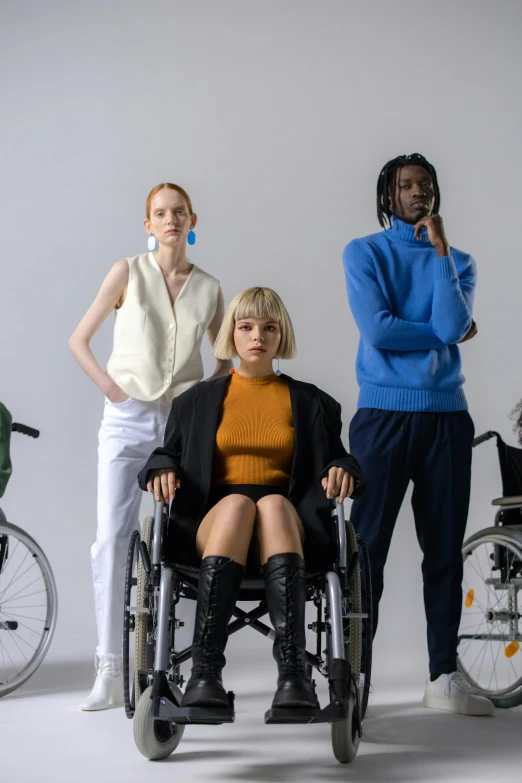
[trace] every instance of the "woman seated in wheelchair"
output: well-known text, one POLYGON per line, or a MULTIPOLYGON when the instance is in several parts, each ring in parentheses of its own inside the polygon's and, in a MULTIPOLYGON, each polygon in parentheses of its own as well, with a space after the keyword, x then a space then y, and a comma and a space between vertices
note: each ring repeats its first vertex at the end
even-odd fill
POLYGON ((363 478, 357 462, 346 452, 341 440, 340 404, 316 386, 293 379, 271 369, 274 358, 289 359, 295 355, 295 338, 290 318, 280 297, 271 289, 256 287, 243 291, 230 304, 214 347, 214 354, 222 360, 239 356, 239 367, 226 377, 202 382, 174 399, 166 430, 164 447, 154 450, 139 478, 141 488, 153 492, 156 500, 172 501, 169 533, 175 539, 175 560, 201 563, 192 656, 192 671, 181 706, 218 707, 230 705, 222 681, 227 630, 247 564, 263 571, 269 615, 275 632, 273 652, 279 674, 272 708, 319 708, 317 697, 306 671, 305 644, 305 561, 308 571, 327 570, 336 557, 330 532, 332 500, 358 496, 363 490, 363 478))

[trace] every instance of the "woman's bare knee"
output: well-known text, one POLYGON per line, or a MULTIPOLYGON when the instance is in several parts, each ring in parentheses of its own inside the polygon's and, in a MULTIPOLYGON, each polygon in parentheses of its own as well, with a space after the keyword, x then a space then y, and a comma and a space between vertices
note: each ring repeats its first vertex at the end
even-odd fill
POLYGON ((257 503, 256 536, 259 543, 261 562, 264 563, 270 556, 284 552, 295 552, 302 555, 302 545, 304 538, 304 531, 300 520, 292 504, 284 497, 280 495, 268 495, 257 503))
POLYGON ((255 518, 256 510, 256 505, 249 497, 239 494, 231 494, 221 499, 214 508, 219 510, 220 515, 225 514, 243 519, 248 518, 253 520, 255 518))
POLYGON ((265 496, 257 504, 257 517, 256 519, 258 528, 267 528, 279 530, 285 529, 289 532, 296 530, 302 538, 303 532, 302 524, 293 505, 288 499, 281 495, 274 494, 265 496))
POLYGON ((203 556, 223 556, 234 557, 240 562, 245 561, 249 545, 252 538, 255 515, 255 504, 248 497, 239 495, 231 495, 224 498, 214 506, 203 520, 198 531, 196 542, 199 553, 203 556))

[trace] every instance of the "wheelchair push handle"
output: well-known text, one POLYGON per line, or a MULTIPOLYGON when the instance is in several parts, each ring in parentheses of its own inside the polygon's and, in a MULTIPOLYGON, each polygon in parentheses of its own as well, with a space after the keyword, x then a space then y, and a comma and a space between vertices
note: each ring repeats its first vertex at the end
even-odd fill
POLYGON ((33 438, 38 438, 40 434, 40 431, 29 426, 18 423, 13 423, 11 428, 12 432, 18 432, 25 435, 29 436, 33 438))
POLYGON ((472 447, 474 448, 491 439, 495 437, 498 439, 500 437, 498 433, 494 431, 487 431, 473 440, 472 447))

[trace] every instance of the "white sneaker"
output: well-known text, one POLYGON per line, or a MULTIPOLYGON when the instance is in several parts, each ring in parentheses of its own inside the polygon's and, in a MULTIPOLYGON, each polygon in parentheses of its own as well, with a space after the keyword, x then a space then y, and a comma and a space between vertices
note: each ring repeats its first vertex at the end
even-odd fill
POLYGON ((85 701, 79 708, 83 711, 91 711, 104 710, 110 707, 120 707, 124 705, 123 684, 123 679, 121 671, 121 658, 117 657, 103 656, 99 659, 98 669, 93 689, 85 701))
POLYGON ((442 674, 432 683, 429 679, 426 683, 423 703, 425 707, 449 711, 455 713, 474 716, 491 716, 495 710, 494 704, 487 698, 475 692, 460 672, 454 672, 450 674, 442 674))

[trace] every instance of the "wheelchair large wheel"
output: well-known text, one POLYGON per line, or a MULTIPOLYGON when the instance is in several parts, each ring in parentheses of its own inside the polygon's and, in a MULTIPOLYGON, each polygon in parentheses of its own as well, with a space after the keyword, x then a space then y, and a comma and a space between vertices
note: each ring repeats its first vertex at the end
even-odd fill
MULTIPOLYGON (((151 625, 152 596, 149 590, 149 578, 143 567, 141 556, 138 561, 136 594, 137 600, 137 608, 148 612, 137 612, 135 619, 135 656, 134 678, 135 698, 137 704, 142 694, 144 684, 139 673, 153 668, 153 659, 154 649, 148 646, 148 631, 151 625)), ((145 518, 142 526, 141 539, 145 544, 150 557, 152 550, 152 541, 154 525, 154 518, 150 516, 145 518)))
POLYGON ((361 611, 367 615, 362 621, 362 642, 361 675, 359 681, 359 694, 361 717, 361 722, 364 718, 366 713, 371 685, 373 641, 373 616, 371 575, 369 554, 364 540, 358 535, 357 539, 360 555, 360 566, 362 563, 361 596, 361 611))
POLYGON ((465 542, 463 548, 464 565, 462 617, 458 641, 458 667, 473 688, 488 698, 498 707, 511 707, 522 704, 522 632, 519 602, 519 592, 522 588, 522 531, 499 527, 477 533, 465 542))
POLYGON ((31 677, 43 661, 51 643, 56 624, 58 603, 56 585, 50 565, 42 550, 32 537, 19 528, 6 522, 4 516, 0 513, 0 697, 15 690, 31 677))
POLYGON ((366 613, 368 617, 349 617, 345 629, 345 634, 349 641, 349 657, 351 671, 359 687, 359 697, 361 716, 361 721, 364 717, 367 707, 371 682, 372 648, 373 635, 372 626, 371 579, 367 550, 362 539, 357 536, 352 524, 348 522, 346 526, 348 557, 349 561, 353 552, 359 552, 359 560, 351 581, 348 598, 343 600, 343 614, 352 613, 362 615, 366 613))
MULTIPOLYGON (((151 698, 152 686, 149 686, 143 693, 137 704, 133 722, 134 739, 138 749, 148 760, 158 760, 166 758, 174 752, 182 738, 186 726, 167 721, 153 720, 153 702, 151 698)), ((180 704, 182 696, 180 689, 171 682, 170 687, 176 702, 180 704)))
POLYGON ((153 597, 149 587, 149 578, 144 568, 140 551, 140 540, 144 541, 150 555, 154 521, 153 517, 148 517, 143 521, 141 537, 139 531, 133 531, 129 545, 127 564, 125 590, 123 654, 124 698, 127 717, 132 718, 137 704, 147 683, 144 673, 153 669, 154 647, 148 644, 148 632, 152 623, 151 617, 153 610, 153 597))
POLYGON ((348 704, 348 713, 347 718, 331 723, 331 737, 333 753, 337 761, 341 763, 349 763, 353 761, 357 754, 359 747, 360 737, 359 739, 357 709, 358 699, 355 690, 355 685, 352 684, 349 691, 348 704))
POLYGON ((128 718, 133 718, 136 704, 135 691, 135 660, 134 645, 136 613, 135 614, 138 562, 140 557, 139 553, 140 533, 136 529, 132 534, 130 539, 127 560, 124 599, 123 655, 123 683, 125 711, 128 718))
MULTIPOLYGON (((351 672, 355 677, 357 682, 359 682, 361 671, 363 628, 362 618, 349 618, 348 623, 349 647, 349 656, 351 672)), ((360 567, 360 563, 358 563, 355 569, 349 589, 349 598, 343 600, 343 613, 347 612, 351 612, 355 614, 362 614, 361 572, 360 567)), ((347 539, 348 560, 349 562, 353 553, 358 551, 357 537, 352 524, 348 522, 346 525, 347 539)))
POLYGON ((330 701, 337 704, 340 699, 347 703, 347 714, 345 718, 331 723, 331 734, 332 748, 336 759, 342 763, 350 763, 355 757, 358 750, 360 737, 359 698, 355 677, 352 672, 348 672, 349 667, 339 667, 339 662, 344 659, 348 664, 349 656, 349 648, 346 644, 345 623, 343 616, 343 598, 337 573, 328 572, 326 576, 325 585, 325 626, 327 647, 326 652, 326 660, 330 686, 330 701), (346 678, 344 682, 339 682, 339 677, 346 678))

